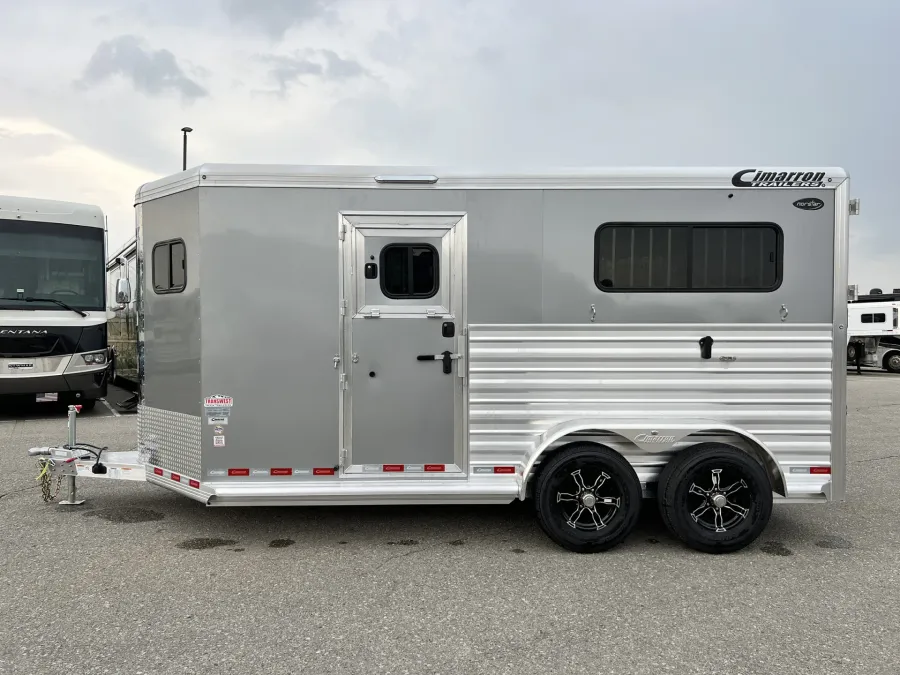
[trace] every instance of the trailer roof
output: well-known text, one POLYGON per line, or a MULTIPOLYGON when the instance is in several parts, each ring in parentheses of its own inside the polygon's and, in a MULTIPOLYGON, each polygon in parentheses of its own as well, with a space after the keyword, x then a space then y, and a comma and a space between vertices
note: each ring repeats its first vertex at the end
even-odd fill
POLYGON ((330 188, 510 189, 665 188, 802 188, 835 189, 849 177, 843 169, 834 167, 766 167, 759 165, 747 165, 742 167, 628 168, 575 168, 535 171, 490 172, 431 167, 217 164, 206 164, 144 184, 136 191, 135 200, 137 204, 200 186, 243 187, 307 187, 330 188))
POLYGON ((67 224, 102 228, 106 226, 102 210, 97 206, 88 204, 35 198, 0 195, 0 219, 16 219, 67 224))

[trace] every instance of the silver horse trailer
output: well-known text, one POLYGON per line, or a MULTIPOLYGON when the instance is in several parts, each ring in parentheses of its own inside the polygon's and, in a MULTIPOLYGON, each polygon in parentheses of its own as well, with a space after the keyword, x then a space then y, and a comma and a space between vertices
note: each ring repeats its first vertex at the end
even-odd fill
POLYGON ((577 171, 542 175, 489 175, 418 169, 206 165, 142 186, 137 193, 137 292, 141 386, 138 451, 92 455, 79 446, 33 449, 54 472, 75 476, 138 477, 212 506, 506 503, 531 498, 542 528, 559 546, 582 552, 605 550, 622 541, 635 525, 644 499, 655 498, 667 527, 690 547, 707 552, 733 552, 754 540, 766 525, 774 501, 819 502, 844 499, 848 218, 858 205, 849 199, 847 174, 835 167, 577 171))

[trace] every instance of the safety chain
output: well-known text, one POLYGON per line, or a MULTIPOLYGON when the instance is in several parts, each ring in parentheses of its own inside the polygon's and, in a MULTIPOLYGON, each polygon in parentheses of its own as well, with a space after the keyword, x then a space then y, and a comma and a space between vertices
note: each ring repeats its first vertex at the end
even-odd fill
POLYGON ((52 475, 49 467, 53 464, 53 460, 49 459, 39 459, 38 464, 41 470, 37 478, 40 483, 42 493, 43 501, 48 502, 54 500, 58 497, 61 487, 63 477, 60 473, 57 480, 55 493, 51 495, 52 475))

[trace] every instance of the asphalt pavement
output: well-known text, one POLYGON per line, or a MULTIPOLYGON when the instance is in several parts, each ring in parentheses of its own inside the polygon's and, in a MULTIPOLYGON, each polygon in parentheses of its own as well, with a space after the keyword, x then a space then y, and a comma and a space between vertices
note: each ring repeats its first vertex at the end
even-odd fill
MULTIPOLYGON (((777 506, 766 533, 752 547, 728 556, 710 556, 685 549, 669 536, 650 503, 636 532, 621 546, 605 554, 577 555, 560 550, 541 533, 527 505, 467 507, 211 508, 147 484, 86 479, 78 483, 87 504, 73 508, 43 503, 27 448, 65 439, 64 413, 0 420, 0 673, 14 675, 105 673, 324 674, 337 673, 606 673, 753 674, 900 673, 900 520, 898 516, 900 376, 870 372, 849 376, 849 497, 843 504, 777 506)), ((134 447, 136 417, 107 414, 99 407, 79 420, 79 438, 117 450, 134 447)))

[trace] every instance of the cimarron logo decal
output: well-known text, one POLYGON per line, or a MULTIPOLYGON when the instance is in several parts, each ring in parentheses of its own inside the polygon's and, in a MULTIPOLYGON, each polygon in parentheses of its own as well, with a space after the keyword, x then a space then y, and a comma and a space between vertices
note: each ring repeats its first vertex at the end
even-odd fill
POLYGON ((833 181, 824 171, 807 170, 785 171, 771 171, 756 169, 747 169, 737 172, 732 178, 732 184, 736 187, 759 187, 808 188, 825 187, 833 181))

